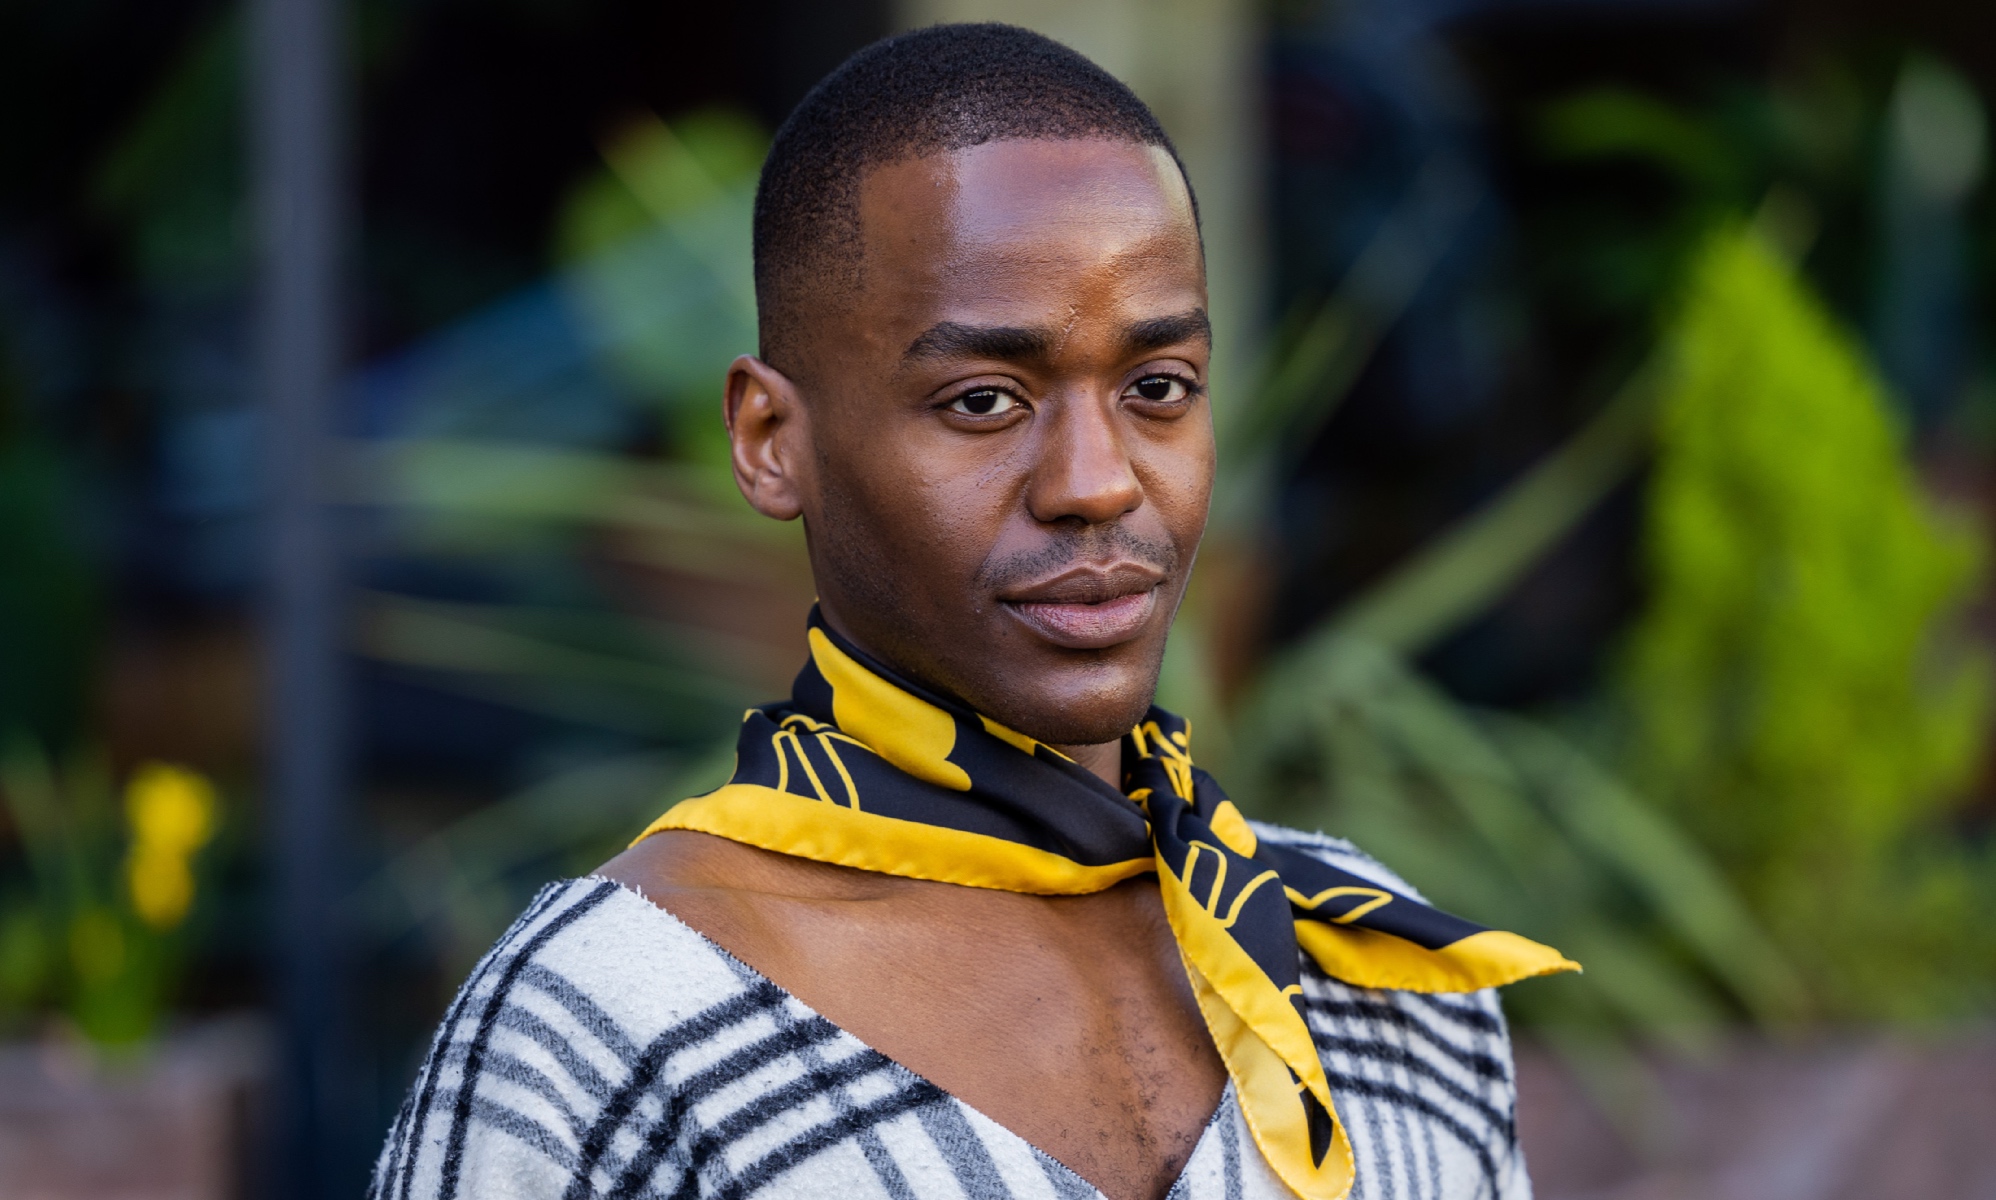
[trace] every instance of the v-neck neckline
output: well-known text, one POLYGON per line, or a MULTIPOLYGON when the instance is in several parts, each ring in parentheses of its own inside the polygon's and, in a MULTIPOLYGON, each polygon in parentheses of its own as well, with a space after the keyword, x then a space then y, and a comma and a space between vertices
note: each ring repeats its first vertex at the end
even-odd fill
MULTIPOLYGON (((724 960, 750 983, 772 989, 785 999, 847 1039, 891 1064, 895 1069, 920 1082, 1044 1160, 1059 1168, 1098 1200, 1108 1200, 1104 1192, 1061 1159, 944 1087, 876 1048, 818 1010, 632 886, 592 874, 587 880, 611 883, 724 960)), ((1209 1139, 1219 1136, 1221 1123, 1230 1116, 1230 1107, 1236 1103, 1235 1083, 1229 1077, 1216 1104, 1163 1200, 1177 1200, 1186 1184, 1188 1173, 1209 1139)))

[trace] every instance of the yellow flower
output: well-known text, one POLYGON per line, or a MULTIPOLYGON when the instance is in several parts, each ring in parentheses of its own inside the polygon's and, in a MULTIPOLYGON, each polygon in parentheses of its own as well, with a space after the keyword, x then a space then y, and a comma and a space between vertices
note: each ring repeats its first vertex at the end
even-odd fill
POLYGON ((134 910, 148 925, 161 930, 171 929, 182 921, 191 907, 194 890, 193 876, 186 855, 147 851, 135 848, 127 863, 127 879, 134 910))
POLYGON ((214 787, 203 775, 185 768, 152 762, 137 769, 126 788, 126 809, 133 839, 125 871, 134 911, 154 929, 169 930, 184 920, 194 898, 194 880, 189 859, 214 833, 216 803, 214 787))

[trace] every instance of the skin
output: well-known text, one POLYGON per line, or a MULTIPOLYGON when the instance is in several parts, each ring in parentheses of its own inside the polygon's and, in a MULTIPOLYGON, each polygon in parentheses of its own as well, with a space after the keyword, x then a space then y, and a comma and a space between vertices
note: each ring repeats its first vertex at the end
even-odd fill
MULTIPOLYGON (((1108 140, 1012 141, 895 163, 869 172, 859 195, 864 263, 856 292, 827 298, 785 342, 783 369, 745 355, 728 375, 726 413, 740 490, 766 516, 804 520, 824 618, 868 652, 1116 781, 1120 739, 1151 703, 1167 634, 1203 533, 1215 458, 1205 384, 1209 355, 1203 262, 1187 190, 1168 154, 1108 140)), ((691 832, 651 837, 604 867, 862 1040, 1026 1138, 1117 1200, 1150 1200, 1169 1191, 1216 1106, 1226 1076, 1194 1003, 1153 879, 1140 878, 1092 896, 1036 897, 884 876, 799 860, 691 832)))

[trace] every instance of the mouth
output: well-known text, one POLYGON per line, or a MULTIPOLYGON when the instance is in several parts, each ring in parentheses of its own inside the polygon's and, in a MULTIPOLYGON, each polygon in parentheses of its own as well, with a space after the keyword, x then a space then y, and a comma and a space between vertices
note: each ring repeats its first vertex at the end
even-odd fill
POLYGON ((1044 639, 1067 649, 1105 649, 1130 640, 1145 628, 1155 611, 1162 572, 1148 566, 1122 564, 1108 569, 1086 568, 999 597, 1001 604, 1044 639))

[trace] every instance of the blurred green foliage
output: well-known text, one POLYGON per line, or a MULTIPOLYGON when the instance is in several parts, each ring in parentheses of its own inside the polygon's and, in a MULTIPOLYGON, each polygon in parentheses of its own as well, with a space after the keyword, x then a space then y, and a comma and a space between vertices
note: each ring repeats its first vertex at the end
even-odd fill
MULTIPOLYGON (((1512 988, 1512 1011, 1582 1050, 1634 1034, 1689 1043, 1741 1013, 1769 1021, 1793 1020, 1808 1006, 1801 982, 1741 896, 1692 837, 1618 778, 1601 751, 1544 719, 1465 707, 1423 678, 1410 661, 1488 607, 1640 463, 1654 419, 1657 370, 1650 364, 1637 370, 1585 427, 1492 499, 1427 544, 1300 639, 1275 653, 1230 714, 1202 701, 1212 685, 1198 678, 1199 651, 1181 652, 1163 698, 1221 720, 1218 771, 1251 814, 1344 835, 1389 863, 1441 905, 1549 942, 1587 965, 1585 975, 1512 988)), ((1269 366, 1268 385, 1291 416, 1262 426, 1261 437, 1281 440, 1287 429, 1316 427, 1350 384, 1353 372, 1305 341, 1269 366)), ((1220 486, 1268 494, 1253 474, 1279 461, 1253 444, 1254 422, 1233 424, 1235 473, 1220 486)), ((1198 645, 1214 613, 1196 600, 1182 612, 1173 643, 1198 645)), ((1253 525, 1221 525, 1213 537, 1253 538, 1253 525)), ((1348 288, 1326 306, 1363 305, 1363 293, 1348 288)), ((1404 295, 1417 280, 1372 288, 1375 295, 1404 295)), ((1421 259, 1395 254, 1393 260, 1422 271, 1421 259)), ((1270 403, 1266 392, 1247 401, 1251 409, 1270 403)))
POLYGON ((601 149, 605 169, 586 175, 574 186, 559 215, 553 237, 558 261, 576 261, 608 250, 632 236, 666 226, 715 202, 723 202, 746 181, 752 185, 767 149, 767 135, 753 119, 732 108, 711 108, 688 113, 668 123, 647 112, 632 118, 605 141, 601 149))
POLYGON ((1586 974, 1573 980, 1515 989, 1513 1008, 1526 1019, 1601 1035, 1636 1033, 1689 1040, 1731 1018, 1734 1001, 1754 1016, 1777 1021, 1799 1015, 1805 999, 1783 956, 1698 845, 1574 742, 1540 720, 1464 708, 1381 645, 1331 629, 1281 657, 1235 728, 1230 784, 1258 814, 1347 836, 1414 881, 1443 906, 1549 941, 1585 965, 1586 974))
POLYGON ((79 544, 81 516, 74 508, 73 463, 36 436, 6 428, 0 411, 0 565, 0 692, 0 731, 15 731, 66 746, 78 735, 99 633, 100 600, 96 577, 79 544))
POLYGON ((725 435, 718 418, 718 382, 732 356, 756 345, 756 315, 749 239, 754 189, 769 137, 753 119, 729 107, 687 113, 669 124, 648 113, 631 120, 601 145, 604 167, 575 185, 557 218, 553 241, 576 309, 597 338, 597 350, 610 374, 636 395, 661 406, 675 458, 722 468, 727 462, 725 435))
POLYGON ((1702 240, 1652 358, 1590 423, 1525 476, 1275 659, 1231 731, 1230 777, 1253 809, 1350 834, 1443 902, 1549 940, 1589 966, 1587 977, 1516 989, 1519 1015, 1556 1029, 1691 1034, 1738 1011, 1778 1023, 1803 1017, 1929 1019, 1985 1010, 1996 991, 1996 934, 1981 918, 1996 888, 1996 864, 1951 833, 1943 819, 1981 761, 1989 717, 1988 655, 1956 623, 1981 563, 1977 533, 1937 515, 1912 472, 1886 396, 1856 346, 1762 234, 1729 221, 1702 240), (1587 722, 1479 712, 1448 701, 1405 662, 1488 604, 1637 462, 1645 442, 1655 447, 1646 504, 1647 605, 1629 633, 1615 687, 1587 722))
POLYGON ((1761 236, 1736 226, 1712 235, 1692 264, 1680 309, 1669 328, 1644 543, 1649 602, 1630 633, 1619 687, 1634 725, 1630 773, 1713 853, 1821 989, 1824 1007, 1844 1015, 1916 1015, 1960 1001, 1936 974, 1996 975, 1996 939, 1975 916, 1973 891, 1931 861, 1912 872, 1902 858, 1923 835, 1931 848, 1940 807, 1972 780, 1989 721, 1989 657, 1948 625, 1981 577, 1980 531, 1938 517, 1911 472, 1881 386, 1857 347, 1761 236))
POLYGON ((1689 263, 1713 227, 1771 208, 1783 218, 1768 230, 1811 252, 1811 279, 1840 305, 1855 305, 1875 264, 1874 198, 1883 104, 1879 83, 1844 59, 1823 56, 1751 87, 1735 80, 1691 102, 1618 85, 1587 89, 1549 104, 1537 114, 1532 131, 1539 155, 1567 169, 1557 193, 1525 216, 1532 229, 1533 272, 1549 318, 1566 338, 1584 332, 1632 342, 1647 342, 1659 311, 1673 303, 1689 263))
POLYGON ((476 417, 477 389, 432 391, 428 424, 408 436, 353 448, 351 500, 389 514, 396 552, 471 565, 523 583, 508 600, 450 604, 380 591, 363 597, 358 650, 379 661, 419 670, 438 687, 643 740, 649 748, 560 769, 492 806, 402 848, 360 889, 360 916, 383 939, 420 930, 437 941, 452 968, 467 967, 518 909, 523 893, 552 875, 586 872, 617 852, 671 795, 694 795, 725 779, 739 712, 767 698, 752 681, 786 676, 794 663, 770 664, 768 649, 715 629, 647 615, 625 587, 621 604, 605 595, 604 578, 664 576, 731 594, 810 595, 800 528, 759 519, 735 493, 719 411, 719 382, 733 356, 754 346, 756 330, 749 238, 753 193, 768 134, 732 109, 703 109, 665 121, 643 113, 601 141, 601 166, 573 185, 552 229, 555 286, 597 369, 654 419, 661 435, 655 452, 632 454, 529 443, 496 434, 476 417))
POLYGON ((81 465, 40 425, 9 330, 0 329, 0 733, 15 732, 65 746, 81 733, 87 683, 100 635, 101 603, 97 574, 86 550, 84 513, 79 501, 81 465))
POLYGON ((122 228, 137 275, 148 284, 184 292, 226 293, 240 284, 250 245, 243 182, 246 171, 240 115, 243 89, 242 19, 232 7, 191 38, 153 93, 99 163, 86 198, 91 210, 122 228))

